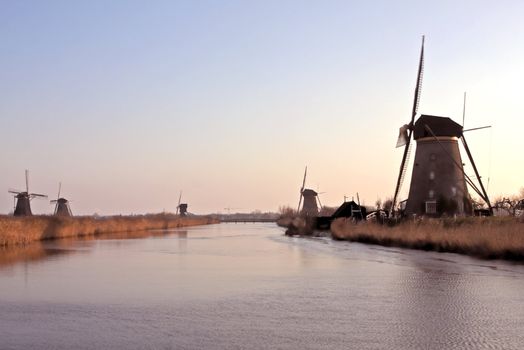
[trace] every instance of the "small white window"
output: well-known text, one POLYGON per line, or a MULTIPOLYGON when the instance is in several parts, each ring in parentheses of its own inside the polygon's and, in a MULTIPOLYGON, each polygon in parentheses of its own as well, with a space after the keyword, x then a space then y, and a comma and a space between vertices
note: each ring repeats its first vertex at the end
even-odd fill
POLYGON ((451 189, 452 195, 452 196, 456 196, 457 194, 457 188, 454 186, 453 185, 451 189))
POLYGON ((434 198, 434 190, 430 190, 429 193, 429 198, 432 199, 434 198))
POLYGON ((435 174, 434 171, 430 171, 429 175, 429 179, 432 180, 436 179, 435 178, 435 174))
POLYGON ((426 214, 436 214, 437 212, 437 208, 436 201, 426 201, 425 204, 426 214))

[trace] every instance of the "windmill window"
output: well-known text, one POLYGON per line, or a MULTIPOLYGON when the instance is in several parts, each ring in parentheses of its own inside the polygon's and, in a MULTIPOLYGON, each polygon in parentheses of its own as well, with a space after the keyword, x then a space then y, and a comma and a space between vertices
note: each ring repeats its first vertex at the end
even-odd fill
POLYGON ((435 174, 434 171, 430 171, 429 175, 429 179, 432 180, 436 179, 435 178, 435 174))
POLYGON ((454 186, 451 188, 452 196, 456 196, 457 194, 457 188, 454 186))
POLYGON ((436 159, 436 154, 432 153, 431 155, 430 153, 430 159, 431 161, 435 161, 436 159))
POLYGON ((430 190, 429 193, 429 198, 432 199, 434 198, 434 190, 430 190))
POLYGON ((426 214, 436 214, 437 212, 437 206, 436 201, 426 201, 425 204, 426 214))

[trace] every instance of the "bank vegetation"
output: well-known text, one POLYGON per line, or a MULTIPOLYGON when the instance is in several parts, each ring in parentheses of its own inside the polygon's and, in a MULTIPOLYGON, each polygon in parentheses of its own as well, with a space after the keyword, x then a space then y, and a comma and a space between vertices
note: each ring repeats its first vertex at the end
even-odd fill
POLYGON ((94 236, 104 234, 111 234, 123 232, 132 232, 156 229, 164 229, 218 223, 218 220, 203 216, 196 216, 182 217, 171 214, 147 214, 149 215, 117 216, 96 217, 92 216, 70 217, 44 216, 19 217, 7 216, 0 216, 0 246, 6 246, 26 244, 36 241, 73 237, 94 236))
POLYGON ((469 217, 467 218, 459 218, 423 219, 406 221, 396 224, 381 224, 369 221, 355 222, 345 219, 336 219, 331 226, 332 235, 334 239, 407 248, 465 254, 487 259, 503 259, 524 261, 524 219, 513 217, 469 217))

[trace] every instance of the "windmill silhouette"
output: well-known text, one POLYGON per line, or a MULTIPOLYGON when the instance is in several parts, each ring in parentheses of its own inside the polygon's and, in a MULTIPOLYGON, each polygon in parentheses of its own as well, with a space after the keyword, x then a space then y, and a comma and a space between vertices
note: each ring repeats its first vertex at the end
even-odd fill
POLYGON ((178 202, 176 210, 176 214, 182 216, 187 216, 188 214, 187 210, 188 206, 188 204, 186 203, 181 203, 182 193, 182 191, 180 191, 179 199, 178 202))
POLYGON ((47 195, 32 193, 29 192, 29 174, 28 170, 25 170, 25 176, 26 190, 22 191, 13 189, 9 189, 8 192, 15 195, 14 198, 15 202, 14 209, 14 216, 29 216, 33 215, 31 209, 30 205, 30 201, 34 198, 40 197, 41 198, 47 198, 47 195))
POLYGON ((49 202, 55 204, 54 215, 56 216, 60 216, 71 217, 72 215, 68 200, 62 197, 60 197, 61 191, 61 183, 60 181, 57 197, 58 198, 49 202))
POLYGON ((389 215, 392 216, 395 209, 399 193, 407 170, 412 138, 416 141, 416 151, 409 192, 404 211, 406 215, 418 215, 439 216, 443 214, 454 215, 469 215, 473 213, 467 184, 486 202, 491 212, 491 204, 464 136, 463 126, 446 117, 427 115, 421 115, 416 120, 420 98, 424 61, 424 36, 423 36, 414 98, 410 123, 400 127, 397 147, 404 146, 404 150, 392 204, 389 215), (479 185, 478 187, 469 176, 465 174, 459 147, 458 139, 460 138, 475 172, 479 185))
POLYGON ((322 208, 318 195, 319 193, 311 189, 305 188, 307 173, 307 165, 305 169, 302 186, 300 190, 300 194, 298 207, 297 211, 302 215, 307 216, 318 216, 319 212, 319 204, 322 208), (302 210, 300 208, 302 204, 302 210))

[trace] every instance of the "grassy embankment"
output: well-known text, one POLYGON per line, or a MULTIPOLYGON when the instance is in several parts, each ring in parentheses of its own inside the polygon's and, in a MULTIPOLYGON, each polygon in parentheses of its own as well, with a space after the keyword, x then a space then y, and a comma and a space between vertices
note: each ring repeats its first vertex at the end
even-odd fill
POLYGON ((15 217, 9 216, 0 216, 0 247, 30 243, 30 242, 71 237, 76 237, 91 236, 103 234, 123 232, 141 231, 155 229, 163 229, 210 224, 219 222, 218 220, 207 217, 181 217, 170 214, 153 214, 149 215, 127 216, 90 217, 90 216, 66 218, 51 216, 15 217))
POLYGON ((286 234, 291 236, 295 235, 306 236, 310 236, 315 234, 315 230, 316 222, 314 217, 309 219, 301 216, 283 216, 278 218, 276 222, 278 226, 286 228, 286 234))
POLYGON ((332 235, 334 239, 351 241, 389 246, 395 246, 416 249, 465 254, 487 259, 503 259, 524 261, 524 220, 511 217, 489 217, 485 218, 435 219, 428 219, 416 221, 406 221, 393 226, 383 225, 372 222, 366 222, 354 223, 348 220, 340 219, 335 220, 331 226, 332 235))

